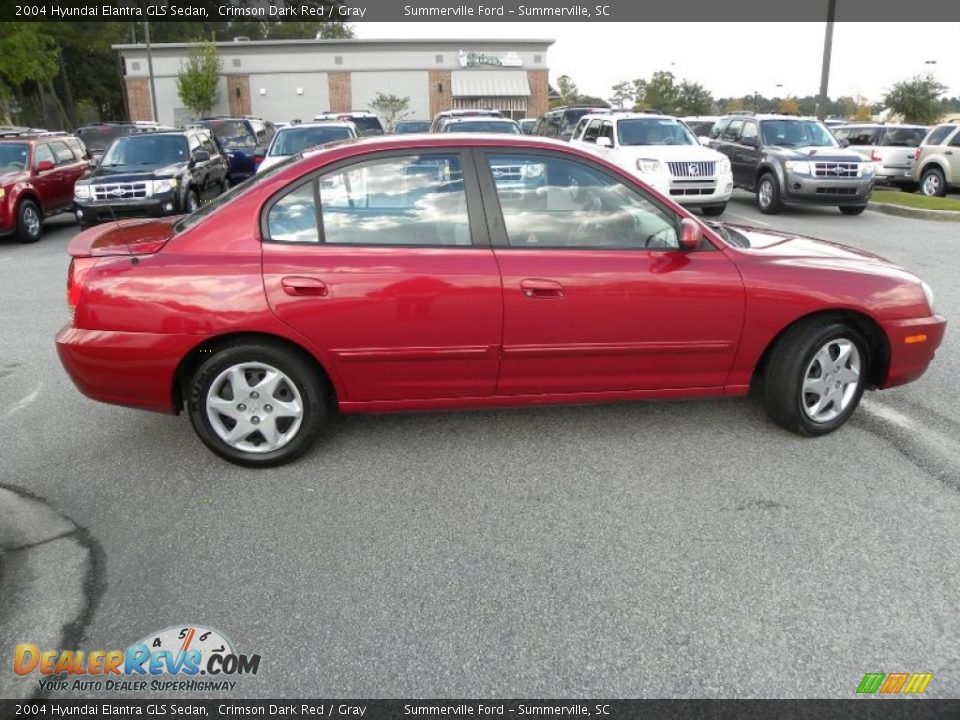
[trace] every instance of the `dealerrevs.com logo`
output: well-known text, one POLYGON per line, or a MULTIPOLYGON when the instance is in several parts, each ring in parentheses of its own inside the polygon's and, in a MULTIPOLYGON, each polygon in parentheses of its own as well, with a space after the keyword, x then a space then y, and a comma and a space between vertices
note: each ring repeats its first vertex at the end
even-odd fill
POLYGON ((14 672, 21 677, 39 673, 38 683, 41 691, 105 691, 120 692, 143 691, 232 691, 237 684, 236 676, 257 674, 261 658, 259 654, 246 655, 235 652, 233 644, 218 631, 199 626, 182 625, 170 627, 150 635, 122 650, 75 651, 49 649, 43 650, 31 643, 17 644, 14 653, 14 672))

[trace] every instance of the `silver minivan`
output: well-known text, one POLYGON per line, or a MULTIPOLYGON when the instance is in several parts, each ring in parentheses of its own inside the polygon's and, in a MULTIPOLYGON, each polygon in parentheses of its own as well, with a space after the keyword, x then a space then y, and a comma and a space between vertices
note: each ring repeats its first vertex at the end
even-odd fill
POLYGON ((929 131, 928 127, 917 125, 873 123, 853 123, 830 128, 834 135, 841 143, 876 163, 876 179, 878 183, 887 183, 912 192, 917 189, 917 184, 912 177, 912 172, 915 150, 929 131))

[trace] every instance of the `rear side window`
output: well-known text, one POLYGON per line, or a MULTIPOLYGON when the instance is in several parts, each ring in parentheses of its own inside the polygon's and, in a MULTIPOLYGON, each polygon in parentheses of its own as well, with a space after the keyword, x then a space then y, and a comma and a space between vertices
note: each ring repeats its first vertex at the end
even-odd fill
POLYGON ((65 165, 74 163, 76 160, 72 151, 63 141, 58 141, 50 143, 57 165, 65 165))
POLYGON ((87 154, 81 142, 75 138, 67 138, 64 142, 70 147, 74 154, 79 159, 86 158, 87 154))
POLYGON ((919 146, 927 132, 925 128, 919 127, 914 128, 889 128, 885 129, 879 145, 885 146, 904 147, 910 147, 914 148, 919 146))
POLYGON ((921 144, 926 145, 937 145, 942 144, 951 133, 956 129, 957 125, 943 125, 933 128, 921 144))

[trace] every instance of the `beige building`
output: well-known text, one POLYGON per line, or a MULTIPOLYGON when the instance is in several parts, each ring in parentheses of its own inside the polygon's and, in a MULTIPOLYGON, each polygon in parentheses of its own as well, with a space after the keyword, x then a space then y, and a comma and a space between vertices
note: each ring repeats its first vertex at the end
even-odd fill
MULTIPOLYGON (((428 119, 441 110, 456 108, 495 108, 514 118, 540 116, 548 107, 548 80, 547 51, 554 41, 542 39, 494 40, 293 40, 251 41, 241 39, 216 44, 223 66, 218 103, 211 115, 254 115, 273 121, 306 120, 323 111, 367 110, 378 92, 409 98, 412 119, 428 119)), ((190 43, 152 44, 151 49, 158 118, 153 116, 145 45, 114 45, 124 64, 126 93, 131 119, 176 124, 193 119, 176 94, 176 77, 189 52, 190 43)))

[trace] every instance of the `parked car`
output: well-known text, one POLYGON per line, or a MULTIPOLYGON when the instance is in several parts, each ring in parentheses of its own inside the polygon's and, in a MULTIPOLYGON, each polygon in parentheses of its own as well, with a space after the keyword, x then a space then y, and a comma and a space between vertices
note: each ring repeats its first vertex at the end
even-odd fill
POLYGON ((116 138, 137 133, 154 131, 160 127, 157 123, 151 123, 117 121, 119 122, 98 122, 78 128, 75 133, 83 142, 94 160, 98 161, 109 146, 116 138))
POLYGON ((210 131, 221 154, 226 158, 228 166, 228 180, 230 184, 238 184, 254 175, 258 166, 266 156, 266 151, 276 131, 272 122, 253 117, 217 117, 197 121, 188 125, 188 128, 204 128, 210 131))
POLYGON ((960 122, 937 125, 933 127, 915 151, 913 167, 913 180, 917 182, 921 193, 928 196, 944 196, 950 188, 960 188, 960 122))
POLYGON ((495 110, 473 109, 457 109, 453 110, 447 110, 438 112, 434 117, 431 123, 430 132, 442 132, 444 124, 454 118, 470 117, 479 117, 500 118, 504 117, 502 112, 495 110))
POLYGON ((464 132, 497 133, 514 134, 522 134, 519 125, 516 121, 506 118, 476 116, 451 117, 442 123, 439 133, 464 132))
POLYGON ((522 118, 519 122, 520 127, 523 134, 529 135, 534 134, 535 126, 536 128, 537 118, 522 118))
POLYGON ((722 215, 732 193, 733 185, 730 162, 724 155, 703 145, 684 123, 672 116, 627 112, 588 114, 581 118, 574 130, 570 142, 579 145, 620 166, 663 194, 683 205, 700 207, 706 215, 722 215))
POLYGON ((317 121, 331 120, 348 121, 352 122, 356 127, 359 136, 372 136, 384 134, 384 129, 377 115, 371 112, 359 111, 348 111, 350 112, 337 113, 327 112, 319 114, 313 118, 317 121))
POLYGON ((832 117, 828 117, 823 120, 824 125, 831 129, 849 124, 848 120, 842 118, 832 117))
POLYGON ((917 184, 913 179, 912 169, 915 151, 929 130, 928 126, 874 123, 851 123, 833 128, 832 132, 840 143, 876 164, 876 182, 890 184, 911 192, 917 190, 917 184))
POLYGON ((689 116, 681 118, 697 137, 708 137, 716 121, 721 118, 718 116, 689 116))
POLYGON ((607 111, 606 107, 582 106, 563 106, 550 110, 539 118, 533 132, 536 135, 568 141, 572 135, 575 127, 581 118, 588 113, 597 113, 607 111))
POLYGON ((78 389, 96 400, 169 413, 186 410, 200 439, 213 451, 235 463, 261 467, 288 462, 309 448, 336 408, 345 413, 535 405, 612 400, 743 395, 757 381, 772 420, 800 435, 828 434, 847 422, 866 388, 889 388, 917 379, 929 365, 946 329, 928 286, 911 273, 869 253, 773 230, 708 226, 619 167, 573 145, 529 137, 444 134, 371 138, 319 148, 268 170, 255 182, 236 188, 187 217, 124 222, 87 230, 71 239, 67 291, 72 318, 55 339, 61 360, 78 389), (500 189, 493 176, 497 167, 544 180, 535 190, 500 189))
POLYGON ((308 148, 331 142, 354 138, 358 136, 356 128, 352 122, 346 121, 327 121, 329 122, 306 123, 288 126, 277 131, 266 153, 266 158, 259 164, 258 173, 262 172, 289 157, 300 153, 308 148))
POLYGON ((432 121, 426 120, 404 120, 396 123, 393 131, 397 134, 407 134, 428 132, 432 121))
POLYGON ((208 131, 200 129, 131 135, 119 138, 112 143, 91 175, 75 184, 73 191, 76 217, 82 226, 88 227, 103 221, 134 217, 159 217, 194 212, 202 203, 223 193, 227 186, 227 165, 208 131))
POLYGON ((40 133, 15 135, 0 139, 0 236, 14 235, 22 243, 36 242, 42 235, 44 218, 72 210, 74 183, 90 171, 89 156, 80 139, 69 135, 40 133))
POLYGON ((756 193, 758 208, 765 214, 778 213, 786 203, 801 203, 837 206, 844 215, 859 215, 865 210, 874 186, 875 165, 854 151, 843 148, 823 123, 813 118, 783 115, 738 113, 727 115, 715 124, 710 134, 710 146, 728 156, 732 165, 734 185, 756 193))

